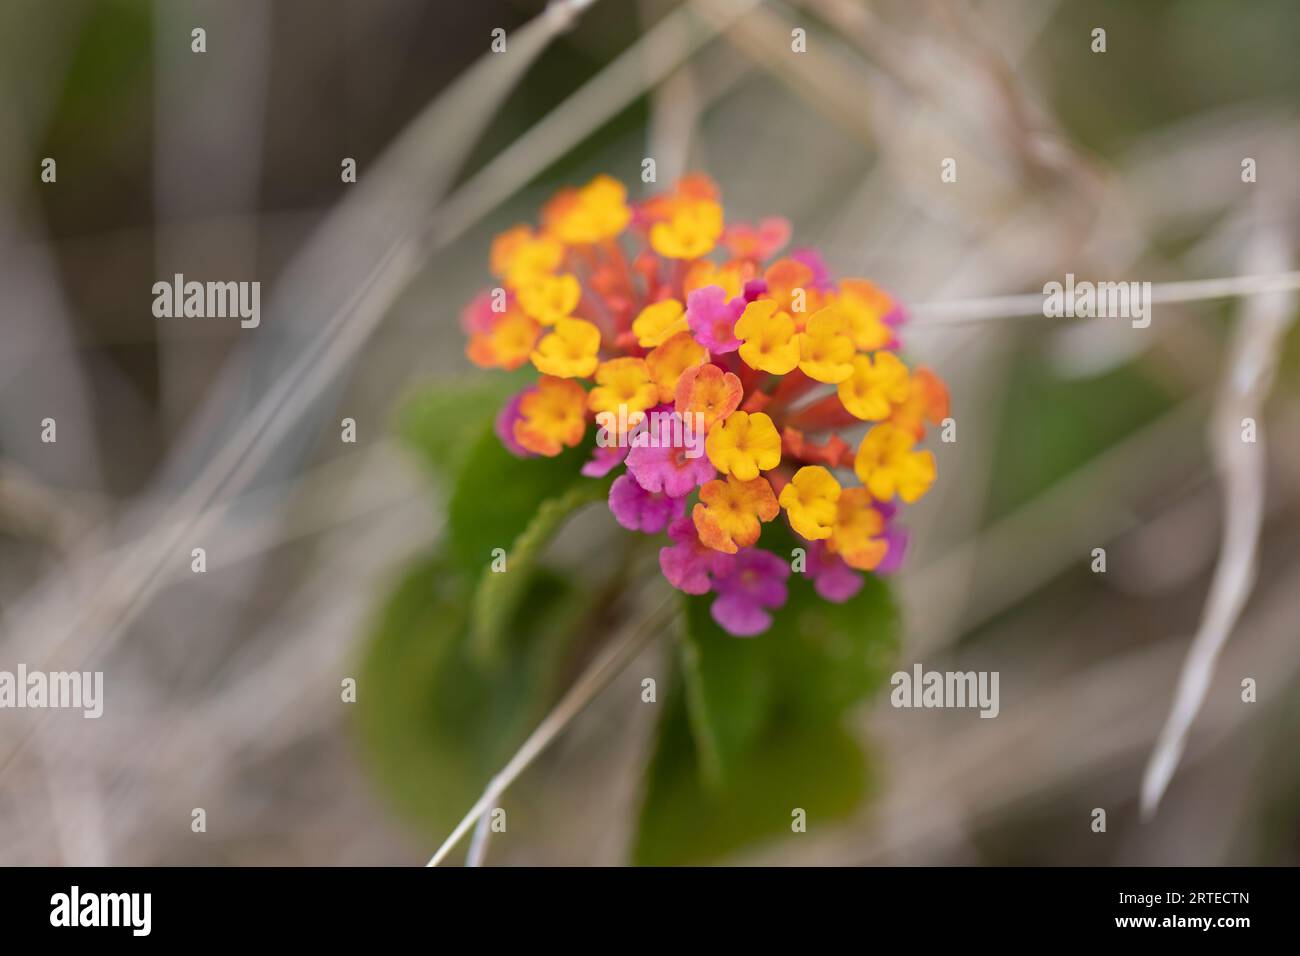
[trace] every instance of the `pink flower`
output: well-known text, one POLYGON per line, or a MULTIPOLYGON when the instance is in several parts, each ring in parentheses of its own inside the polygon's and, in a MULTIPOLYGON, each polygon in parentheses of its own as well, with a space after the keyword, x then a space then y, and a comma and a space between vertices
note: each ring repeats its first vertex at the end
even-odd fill
POLYGON ((603 477, 624 461, 629 451, 627 446, 618 444, 604 445, 597 444, 593 452, 593 456, 581 467, 580 472, 583 476, 597 478, 603 477))
POLYGON ((514 437, 514 424, 521 418, 520 403, 527 394, 536 390, 535 386, 530 386, 510 398, 502 408, 495 419, 494 428, 496 434, 502 443, 510 453, 519 458, 526 458, 537 457, 534 453, 523 447, 514 437))
POLYGON ((722 241, 734 257, 746 259, 767 260, 787 244, 790 238, 791 228, 789 221, 783 217, 766 217, 756 225, 745 223, 735 223, 724 231, 722 241))
POLYGON ((864 576, 853 569, 838 556, 827 549, 825 542, 820 540, 807 543, 807 565, 806 574, 813 582, 815 590, 823 599, 836 603, 842 603, 855 596, 864 584, 864 576))
POLYGON ((725 290, 718 286, 706 286, 690 293, 687 298, 687 315, 688 323, 697 340, 713 354, 721 354, 738 350, 742 342, 734 335, 734 325, 743 310, 744 302, 740 297, 727 302, 725 290))
POLYGON ((692 519, 688 515, 673 519, 668 528, 668 536, 675 544, 660 549, 659 556, 661 570, 671 585, 688 594, 704 594, 710 590, 713 580, 726 575, 735 557, 705 546, 700 541, 692 519))
POLYGON ((632 448, 627 457, 628 470, 644 490, 652 492, 663 492, 674 498, 681 498, 716 476, 715 468, 704 453, 704 434, 692 434, 688 445, 682 418, 674 413, 657 413, 647 435, 641 437, 647 443, 632 448), (694 457, 687 456, 690 451, 694 457))
POLYGON ((463 309, 460 315, 460 320, 463 331, 468 335, 481 334, 487 334, 491 332, 496 323, 500 318, 500 314, 492 310, 492 291, 484 290, 474 297, 463 309))
POLYGON ((909 541, 909 535, 907 530, 893 523, 899 508, 894 502, 877 502, 872 505, 885 521, 885 527, 880 536, 887 542, 887 551, 881 561, 872 571, 876 574, 891 574, 899 569, 904 559, 909 541))
POLYGON ((627 474, 618 477, 611 486, 608 499, 611 511, 619 524, 630 530, 653 534, 661 532, 675 519, 682 517, 685 513, 685 500, 645 490, 627 474))
POLYGON ((742 549, 735 555, 729 573, 715 581, 715 590, 719 595, 711 607, 711 615, 722 628, 734 636, 745 637, 757 635, 767 629, 772 623, 771 611, 784 605, 788 595, 786 580, 791 572, 786 561, 772 552, 757 548, 748 547, 742 549))

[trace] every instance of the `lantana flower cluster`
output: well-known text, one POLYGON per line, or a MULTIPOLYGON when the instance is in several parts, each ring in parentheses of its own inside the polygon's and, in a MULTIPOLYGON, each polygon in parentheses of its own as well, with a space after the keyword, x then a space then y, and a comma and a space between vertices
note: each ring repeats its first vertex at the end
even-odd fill
POLYGON ((609 506, 618 523, 635 532, 668 537, 658 556, 669 583, 690 595, 713 593, 712 617, 737 637, 761 634, 786 600, 792 557, 760 547, 764 525, 784 517, 805 551, 806 573, 826 601, 846 601, 862 588, 864 572, 887 574, 900 566, 908 538, 897 522, 899 504, 919 500, 937 477, 933 453, 920 447, 928 425, 940 425, 948 413, 948 390, 934 372, 909 368, 897 355, 904 312, 891 296, 866 279, 833 279, 815 249, 780 254, 791 237, 783 218, 727 224, 716 185, 702 175, 688 175, 667 192, 633 203, 620 182, 602 175, 582 187, 563 190, 543 207, 539 226, 516 225, 493 240, 489 267, 501 283, 470 302, 462 317, 469 359, 483 367, 515 369, 531 362, 539 378, 508 401, 495 422, 501 441, 516 456, 555 456, 584 442, 589 428, 598 427, 597 446, 581 474, 597 479, 623 468, 610 487, 609 506), (844 435, 862 433, 853 445, 844 435))

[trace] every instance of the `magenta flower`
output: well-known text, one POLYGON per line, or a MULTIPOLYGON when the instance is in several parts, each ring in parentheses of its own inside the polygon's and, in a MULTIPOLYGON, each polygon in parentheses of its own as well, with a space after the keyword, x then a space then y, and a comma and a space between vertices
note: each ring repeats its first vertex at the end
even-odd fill
POLYGON ((593 452, 593 456, 581 467, 580 472, 583 476, 597 478, 603 477, 624 461, 629 451, 628 447, 620 444, 604 445, 597 444, 593 452))
POLYGON ((900 527, 893 525, 887 525, 883 536, 888 546, 885 556, 873 571, 878 574, 890 574, 896 572, 900 567, 904 559, 909 539, 907 531, 900 527))
POLYGON ((713 581, 727 575, 736 557, 708 547, 699 541, 698 534, 691 518, 684 515, 673 520, 668 527, 668 536, 675 544, 660 549, 659 559, 662 572, 671 585, 688 594, 705 594, 711 589, 713 581))
POLYGON ((806 574, 813 582, 815 590, 823 599, 836 603, 843 603, 858 593, 864 582, 864 576, 853 569, 836 554, 829 551, 824 541, 815 541, 807 543, 807 563, 806 574))
POLYGON ((791 572, 787 562, 772 552, 747 546, 736 554, 728 574, 715 582, 715 589, 719 596, 711 605, 711 615, 722 628, 734 636, 745 637, 754 636, 766 630, 772 623, 771 611, 784 605, 788 594, 786 580, 791 572))
POLYGON ((734 325, 743 310, 744 302, 739 297, 727 302, 725 290, 715 285, 698 289, 688 294, 686 311, 688 323, 698 342, 706 347, 712 354, 722 354, 738 350, 742 342, 734 335, 734 325))
POLYGON ((632 448, 627 456, 627 467, 641 487, 650 492, 663 492, 672 498, 681 498, 716 476, 716 470, 705 453, 703 434, 692 434, 688 445, 682 419, 674 413, 660 413, 655 418, 646 436, 641 436, 645 443, 632 448))
POLYGON ((511 454, 520 458, 526 458, 537 457, 534 453, 522 446, 514 437, 514 425, 521 417, 520 404, 524 396, 535 390, 535 386, 530 386, 511 397, 501 409, 494 422, 494 431, 502 443, 511 454))
POLYGON ((661 493, 647 491, 627 474, 618 477, 611 486, 608 498, 610 509, 619 524, 630 530, 651 534, 662 532, 672 521, 684 515, 686 502, 683 498, 673 498, 661 493))

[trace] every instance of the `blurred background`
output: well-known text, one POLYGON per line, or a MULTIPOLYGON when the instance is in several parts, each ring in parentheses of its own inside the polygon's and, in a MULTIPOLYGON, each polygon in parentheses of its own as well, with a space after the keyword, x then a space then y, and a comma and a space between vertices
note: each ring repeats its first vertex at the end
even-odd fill
MULTIPOLYGON (((356 714, 386 690, 360 681, 357 705, 342 702, 339 683, 365 669, 376 612, 407 562, 439 538, 445 502, 394 424, 410 395, 430 382, 474 382, 456 315, 488 281, 490 237, 535 212, 555 190, 606 171, 643 196, 641 158, 656 158, 660 186, 697 169, 719 182, 729 218, 789 217, 797 244, 820 247, 835 274, 871 277, 913 307, 903 351, 950 382, 958 442, 936 445, 940 482, 909 517, 914 547, 896 583, 905 621, 898 668, 998 670, 1002 712, 893 710, 885 693, 854 713, 853 729, 872 754, 874 794, 849 818, 727 857, 730 862, 778 864, 1293 864, 1300 861, 1300 672, 1300 351, 1293 294, 1158 304, 1151 328, 1026 316, 976 299, 1037 291, 1065 274, 1158 283, 1295 270, 1300 224, 1300 19, 1291 0, 1226 2, 598 0, 588 5, 486 0, 4 0, 0 27, 0 667, 105 671, 105 717, 0 710, 0 864, 417 864, 449 833, 448 815, 421 812, 421 793, 465 811, 477 793, 384 749, 389 725, 356 714), (1242 604, 1158 815, 1140 822, 1138 788, 1202 614, 1229 526, 1221 605, 1242 604), (173 275, 262 282, 262 323, 153 317, 152 284, 173 275), (1223 451, 1246 413, 1262 422, 1258 459, 1223 451), (1244 578, 1258 509, 1258 580, 1244 578), (506 54, 487 52, 495 28, 509 34, 506 54), (1241 702, 1242 679, 1258 681, 1258 703, 1241 702), (207 573, 190 572, 193 547, 206 549, 207 573), (356 420, 357 443, 340 442, 342 418, 356 420), (1093 548, 1107 549, 1107 573, 1092 573, 1093 548), (807 53, 791 53, 793 29, 807 30, 807 53), (341 182, 343 159, 356 159, 358 183, 341 182), (43 158, 57 160, 57 182, 40 181, 43 158), (44 418, 57 420, 57 443, 41 443, 44 418), (1095 807, 1108 810, 1107 833, 1090 829, 1095 807), (956 159, 957 182, 939 181, 944 158, 956 159), (206 30, 206 53, 191 52, 193 28, 206 30), (193 808, 206 810, 207 832, 191 831, 193 808), (1257 182, 1242 182, 1244 157, 1256 160, 1257 182)), ((666 674, 673 641, 665 633, 614 678, 504 797, 511 824, 488 848, 488 864, 626 863, 654 717, 639 698, 642 677, 666 674)), ((580 521, 556 545, 571 561, 604 532, 580 521)))

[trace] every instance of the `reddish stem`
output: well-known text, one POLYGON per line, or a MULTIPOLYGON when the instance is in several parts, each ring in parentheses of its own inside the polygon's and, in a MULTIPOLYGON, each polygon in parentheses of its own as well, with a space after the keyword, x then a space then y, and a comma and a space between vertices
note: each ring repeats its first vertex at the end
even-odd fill
POLYGON ((816 432, 856 424, 859 420, 845 409, 841 403, 837 394, 831 394, 796 411, 786 420, 788 424, 803 431, 816 432))

